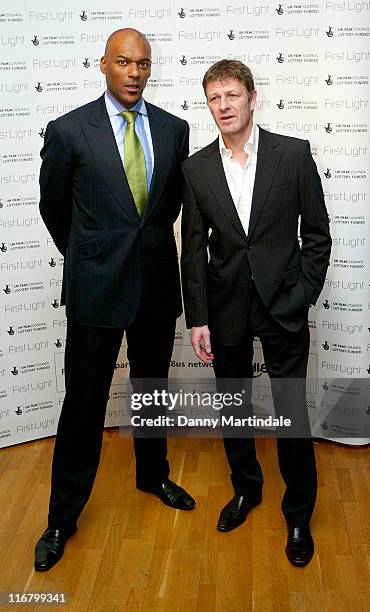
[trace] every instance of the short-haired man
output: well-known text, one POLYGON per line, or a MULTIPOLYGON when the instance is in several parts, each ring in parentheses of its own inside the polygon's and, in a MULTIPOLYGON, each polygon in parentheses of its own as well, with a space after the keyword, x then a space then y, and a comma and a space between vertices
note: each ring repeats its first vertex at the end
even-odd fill
MULTIPOLYGON (((173 346, 176 320, 181 313, 180 282, 173 225, 181 206, 179 191, 180 164, 188 155, 188 126, 186 122, 143 100, 142 95, 151 71, 151 47, 145 36, 136 30, 127 28, 114 32, 108 39, 99 67, 106 78, 107 90, 100 98, 57 119, 48 125, 42 152, 40 213, 65 261, 62 296, 66 304, 67 328, 65 361, 66 393, 59 422, 54 452, 48 528, 37 544, 35 566, 38 571, 48 570, 62 557, 66 540, 76 531, 77 521, 90 495, 99 463, 106 404, 123 333, 126 332, 131 379, 167 378, 173 346)), ((137 489, 155 494, 166 504, 178 509, 192 509, 196 503, 182 488, 169 480, 166 439, 134 437, 137 489)))
MULTIPOLYGON (((288 397, 275 401, 273 379, 305 380, 309 349, 308 307, 316 302, 324 283, 331 247, 328 220, 321 184, 308 142, 267 132, 253 122, 257 94, 250 69, 237 60, 221 60, 209 68, 202 81, 210 111, 220 131, 219 138, 183 162, 182 275, 186 317, 196 355, 204 362, 213 362, 216 379, 252 379, 253 337, 258 336, 262 344, 266 367, 272 383, 275 409, 279 411, 288 397), (299 218, 301 243, 298 238, 299 218)), ((312 557, 314 547, 309 525, 316 498, 317 482, 313 441, 307 437, 301 439, 279 438, 277 442, 280 471, 286 485, 282 508, 288 527, 287 557, 296 566, 305 566, 312 557)), ((263 479, 252 438, 225 438, 224 443, 235 495, 221 512, 217 527, 221 531, 228 531, 242 524, 251 509, 261 501, 263 479)), ((305 392, 293 399, 297 413, 305 421, 305 392)))

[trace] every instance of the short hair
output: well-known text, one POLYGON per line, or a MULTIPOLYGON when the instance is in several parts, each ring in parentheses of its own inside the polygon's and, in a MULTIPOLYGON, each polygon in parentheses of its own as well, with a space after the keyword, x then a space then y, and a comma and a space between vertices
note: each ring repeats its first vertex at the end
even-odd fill
POLYGON ((206 88, 209 83, 213 81, 220 81, 228 79, 236 79, 245 85, 248 94, 248 98, 255 91, 254 80, 250 68, 240 61, 238 60, 223 59, 213 64, 204 75, 202 83, 205 94, 206 94, 206 88))

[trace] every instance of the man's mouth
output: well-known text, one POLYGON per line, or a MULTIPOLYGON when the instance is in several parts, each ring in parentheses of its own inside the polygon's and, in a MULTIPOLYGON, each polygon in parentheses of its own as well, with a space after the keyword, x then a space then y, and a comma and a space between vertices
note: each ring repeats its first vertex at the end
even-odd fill
POLYGON ((128 91, 132 93, 136 93, 139 89, 139 85, 137 84, 128 84, 125 86, 128 91))

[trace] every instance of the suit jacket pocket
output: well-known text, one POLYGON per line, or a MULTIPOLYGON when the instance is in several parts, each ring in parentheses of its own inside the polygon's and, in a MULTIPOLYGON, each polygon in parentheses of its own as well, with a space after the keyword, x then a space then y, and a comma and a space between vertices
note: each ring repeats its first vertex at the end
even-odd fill
POLYGON ((69 253, 69 258, 68 256, 69 263, 71 263, 94 257, 101 254, 102 250, 102 243, 101 238, 94 238, 89 240, 71 247, 70 246, 69 253))
POLYGON ((273 195, 278 194, 287 190, 292 187, 292 181, 290 180, 288 181, 282 182, 279 184, 273 184, 271 188, 270 195, 273 195))
POLYGON ((294 266, 296 267, 290 269, 286 271, 282 274, 282 278, 283 284, 287 286, 294 285, 297 283, 299 277, 300 271, 300 267, 298 266, 294 266))
POLYGON ((207 289, 211 291, 220 291, 224 283, 222 279, 213 277, 214 276, 208 276, 207 279, 207 289))

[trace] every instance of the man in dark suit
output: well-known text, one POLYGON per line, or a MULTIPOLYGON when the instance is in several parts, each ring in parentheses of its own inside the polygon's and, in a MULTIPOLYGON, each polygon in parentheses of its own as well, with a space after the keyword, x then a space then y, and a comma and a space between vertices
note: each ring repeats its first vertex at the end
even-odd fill
MULTIPOLYGON (((64 259, 62 302, 66 304, 67 332, 65 360, 66 392, 58 427, 54 453, 48 527, 36 546, 36 570, 48 570, 62 557, 66 540, 76 531, 77 520, 91 492, 99 462, 106 405, 111 382, 124 331, 127 339, 131 379, 167 378, 173 346, 176 319, 182 311, 178 264, 173 224, 180 210, 179 180, 181 163, 188 155, 188 126, 186 122, 144 101, 142 97, 151 69, 151 48, 144 35, 134 29, 123 29, 113 33, 109 38, 99 66, 107 81, 107 90, 102 97, 49 123, 42 152, 40 213, 64 259)), ((157 495, 165 504, 178 509, 192 509, 195 503, 185 490, 169 480, 166 438, 148 439, 134 437, 137 489, 157 495)))
MULTIPOLYGON (((251 70, 239 61, 221 59, 205 73, 203 85, 211 113, 220 131, 220 137, 183 163, 184 186, 182 228, 182 276, 185 309, 188 327, 192 327, 192 342, 196 355, 206 363, 213 361, 216 379, 252 379, 253 337, 260 337, 267 370, 271 380, 275 412, 296 415, 308 427, 305 399, 305 381, 309 349, 308 307, 316 302, 323 285, 329 260, 331 244, 328 221, 321 184, 308 142, 267 132, 253 123, 256 94, 251 70), (282 386, 281 379, 291 379, 291 386, 282 386), (298 239, 299 217, 301 245, 298 239)), ((311 437, 301 439, 281 438, 277 440, 280 471, 286 485, 282 508, 288 527, 287 556, 294 565, 302 566, 308 563, 313 553, 313 542, 309 525, 315 502, 317 485, 314 450, 311 437)), ((221 531, 229 531, 244 522, 249 511, 261 501, 263 479, 253 439, 224 437, 226 455, 230 466, 235 495, 221 512, 217 527, 221 531)))

